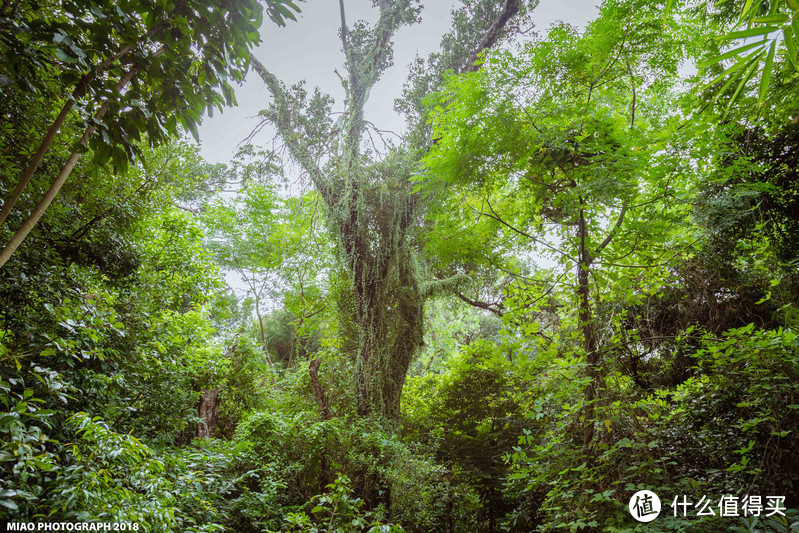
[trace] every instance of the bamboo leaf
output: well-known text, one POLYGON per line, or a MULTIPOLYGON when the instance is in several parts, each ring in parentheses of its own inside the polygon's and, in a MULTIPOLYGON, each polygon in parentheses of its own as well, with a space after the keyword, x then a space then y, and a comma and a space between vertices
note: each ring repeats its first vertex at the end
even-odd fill
POLYGON ((799 70, 799 65, 797 65, 797 49, 795 41, 795 36, 792 28, 786 28, 784 35, 784 42, 786 46, 787 50, 787 54, 790 61, 794 68, 794 69, 799 70))
POLYGON ((754 23, 763 24, 783 24, 789 21, 790 18, 788 14, 780 13, 782 14, 775 14, 769 15, 762 17, 757 18, 753 20, 754 23))
POLYGON ((748 8, 741 11, 741 21, 749 20, 756 15, 760 8, 760 4, 762 4, 764 0, 758 0, 751 4, 748 8))
POLYGON ((749 20, 758 12, 759 8, 762 3, 762 0, 757 0, 753 2, 747 2, 744 7, 741 14, 740 20, 742 21, 749 20))
POLYGON ((759 41, 757 42, 749 43, 724 53, 709 59, 698 64, 697 67, 702 69, 725 60, 739 55, 746 51, 756 47, 762 47, 763 43, 759 41))
POLYGON ((764 26, 751 28, 744 30, 731 32, 721 37, 720 40, 732 40, 745 38, 759 36, 765 36, 779 29, 779 27, 770 25, 768 26, 764 26))
POLYGON ((728 103, 724 113, 725 117, 745 86, 752 77, 756 68, 758 64, 758 61, 753 61, 751 66, 746 73, 741 79, 736 90, 728 103))
MULTIPOLYGON (((731 66, 711 81, 707 83, 704 87, 705 88, 709 87, 720 81, 728 76, 732 76, 733 79, 737 78, 736 72, 741 69, 749 65, 753 60, 758 59, 761 55, 765 53, 765 48, 761 43, 757 43, 762 45, 757 49, 731 66)), ((727 86, 718 92, 721 93, 727 86)))
POLYGON ((776 47, 776 40, 772 42, 767 55, 760 83, 759 92, 759 105, 761 105, 765 99, 766 94, 770 81, 773 64, 774 55, 776 47))

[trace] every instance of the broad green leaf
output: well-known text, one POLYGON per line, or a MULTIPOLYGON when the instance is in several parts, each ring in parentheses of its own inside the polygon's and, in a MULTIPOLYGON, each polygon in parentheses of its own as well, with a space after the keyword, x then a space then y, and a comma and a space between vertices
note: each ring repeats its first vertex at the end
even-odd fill
POLYGON ((61 48, 55 48, 55 54, 58 59, 66 63, 72 64, 77 63, 77 59, 68 55, 61 48))
POLYGON ((111 146, 105 143, 98 143, 97 147, 94 154, 94 162, 101 166, 105 165, 110 159, 112 155, 112 150, 111 146))
POLYGON ((115 171, 119 173, 123 173, 127 170, 128 164, 128 158, 123 148, 119 146, 115 146, 112 150, 112 158, 115 169, 115 171))
POLYGON ((276 9, 280 12, 282 16, 290 20, 295 21, 297 20, 296 17, 292 11, 284 6, 280 4, 276 6, 276 9))
POLYGON ((1 505, 11 510, 18 510, 18 507, 16 503, 11 500, 0 500, 0 505, 1 505))
POLYGON ((186 116, 184 119, 184 123, 186 127, 191 133, 196 142, 200 142, 199 134, 196 122, 190 117, 186 116))

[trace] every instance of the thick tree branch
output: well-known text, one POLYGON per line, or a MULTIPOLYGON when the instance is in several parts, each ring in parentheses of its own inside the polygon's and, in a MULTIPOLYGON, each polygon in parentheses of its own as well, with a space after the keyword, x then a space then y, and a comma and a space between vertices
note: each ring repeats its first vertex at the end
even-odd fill
POLYGON ((485 302, 470 299, 461 293, 457 291, 456 296, 463 301, 472 306, 489 311, 499 317, 503 317, 503 312, 500 310, 505 307, 501 304, 492 304, 485 302))
POLYGON ((519 0, 505 0, 502 10, 496 19, 486 31, 474 51, 469 58, 466 65, 464 66, 463 71, 472 72, 479 70, 482 65, 477 63, 480 55, 483 51, 492 47, 502 35, 503 31, 508 23, 519 11, 519 0))
POLYGON ((348 38, 345 10, 344 4, 344 0, 339 0, 340 14, 341 23, 340 36, 346 60, 349 66, 349 75, 350 91, 355 91, 357 82, 356 75, 356 69, 354 68, 353 61, 348 38))

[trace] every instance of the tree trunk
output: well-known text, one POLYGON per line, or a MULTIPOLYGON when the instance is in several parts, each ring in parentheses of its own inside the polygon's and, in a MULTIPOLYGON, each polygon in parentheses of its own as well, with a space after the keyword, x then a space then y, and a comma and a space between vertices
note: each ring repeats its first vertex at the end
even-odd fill
MULTIPOLYGON (((317 404, 318 405, 322 421, 326 421, 332 419, 332 415, 330 411, 328 402, 324 390, 319 381, 318 371, 321 364, 321 359, 317 358, 312 360, 309 366, 309 373, 317 404)), ((319 483, 320 487, 319 492, 324 494, 327 485, 331 483, 330 467, 327 455, 327 449, 323 448, 320 453, 320 468, 319 483)))
POLYGON ((265 332, 263 324, 263 318, 260 311, 260 297, 256 296, 255 308, 257 321, 259 326, 259 333, 262 349, 263 352, 267 360, 271 373, 271 381, 274 385, 275 380, 275 376, 273 363, 271 359, 266 341, 265 332))
POLYGON ((202 390, 198 403, 198 416, 204 420, 197 424, 197 438, 207 438, 212 436, 216 429, 218 422, 218 411, 220 400, 219 396, 220 392, 219 388, 202 390))
POLYGON ((584 451, 588 451, 593 440, 594 434, 595 410, 594 405, 597 395, 597 384, 599 373, 599 355, 589 296, 590 291, 589 280, 591 260, 588 244, 587 226, 585 219, 583 198, 580 198, 580 215, 578 227, 578 237, 580 246, 577 270, 579 305, 579 326, 582 332, 584 349, 587 363, 586 374, 589 379, 584 398, 585 404, 585 419, 582 438, 584 451))

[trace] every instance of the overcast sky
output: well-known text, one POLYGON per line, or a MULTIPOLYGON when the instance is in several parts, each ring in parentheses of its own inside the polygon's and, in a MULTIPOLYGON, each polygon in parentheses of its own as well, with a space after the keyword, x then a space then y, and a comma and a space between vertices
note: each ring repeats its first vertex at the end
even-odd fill
MULTIPOLYGON (((337 67, 343 75, 343 57, 338 36, 339 16, 337 0, 310 0, 300 4, 302 11, 297 22, 289 22, 286 28, 280 28, 266 21, 261 29, 263 43, 255 52, 256 57, 271 71, 284 81, 291 84, 305 78, 310 89, 317 85, 339 102, 344 94, 339 80, 334 71, 337 67)), ((404 121, 393 112, 393 100, 400 95, 408 65, 417 54, 424 57, 437 48, 441 37, 450 27, 449 14, 455 2, 448 0, 430 0, 425 3, 421 24, 402 28, 394 38, 394 66, 386 72, 376 87, 371 91, 366 111, 368 119, 382 129, 400 130, 404 121)), ((251 71, 243 85, 236 88, 238 106, 204 119, 199 131, 202 155, 210 162, 227 162, 233 157, 237 146, 260 121, 254 116, 269 105, 270 97, 268 91, 258 76, 251 71)), ((559 19, 582 28, 598 14, 597 0, 542 0, 533 14, 537 32, 543 30, 559 19)), ((344 0, 349 24, 358 19, 374 20, 378 10, 371 8, 371 0, 344 0)), ((272 136, 265 133, 259 138, 263 143, 272 136)))

